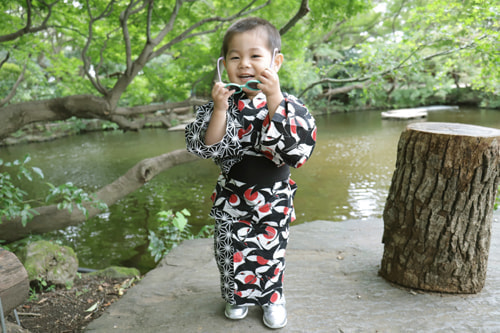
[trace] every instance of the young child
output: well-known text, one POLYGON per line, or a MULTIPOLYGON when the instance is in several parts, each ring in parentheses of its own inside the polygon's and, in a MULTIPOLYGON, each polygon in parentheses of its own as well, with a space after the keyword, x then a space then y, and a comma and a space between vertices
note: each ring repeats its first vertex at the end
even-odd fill
POLYGON ((230 85, 220 82, 220 75, 212 90, 213 101, 198 108, 195 121, 186 126, 187 150, 204 158, 212 158, 221 170, 212 198, 213 204, 210 214, 215 220, 215 257, 220 272, 222 297, 226 301, 225 316, 231 319, 241 319, 245 317, 251 304, 262 306, 264 324, 272 329, 286 326, 287 320, 283 290, 283 275, 285 268, 285 251, 289 236, 289 225, 295 218, 293 200, 297 186, 290 178, 289 166, 297 168, 303 165, 312 153, 316 140, 316 128, 314 119, 303 104, 296 98, 281 91, 278 74, 284 58, 280 52, 281 42, 279 33, 274 26, 267 21, 259 18, 245 18, 231 25, 225 35, 222 47, 222 59, 230 81, 230 85))

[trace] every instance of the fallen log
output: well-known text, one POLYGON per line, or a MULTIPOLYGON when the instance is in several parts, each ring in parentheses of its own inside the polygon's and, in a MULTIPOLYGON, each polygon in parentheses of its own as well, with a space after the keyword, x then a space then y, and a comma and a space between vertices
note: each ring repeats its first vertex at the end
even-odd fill
MULTIPOLYGON (((111 184, 106 185, 95 193, 95 197, 109 207, 125 196, 139 188, 162 172, 172 167, 200 159, 195 155, 190 153, 184 149, 179 149, 174 151, 154 157, 145 159, 139 162, 111 184)), ((24 226, 20 217, 9 220, 2 219, 0 225, 0 239, 10 242, 26 237, 31 234, 41 234, 81 223, 89 218, 95 216, 102 211, 86 202, 85 205, 88 211, 88 217, 81 210, 74 207, 71 212, 59 209, 56 204, 52 205, 39 207, 35 208, 38 214, 24 226)))

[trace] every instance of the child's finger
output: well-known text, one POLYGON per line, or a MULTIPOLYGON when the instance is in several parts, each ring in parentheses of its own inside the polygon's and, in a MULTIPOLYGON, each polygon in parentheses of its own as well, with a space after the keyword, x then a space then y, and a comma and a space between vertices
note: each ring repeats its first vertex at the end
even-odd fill
POLYGON ((226 88, 223 83, 218 82, 213 86, 212 93, 212 97, 215 103, 222 105, 223 104, 227 105, 227 104, 229 97, 235 92, 226 88))
POLYGON ((279 79, 278 75, 276 72, 269 68, 267 68, 261 73, 260 77, 260 81, 274 81, 272 82, 279 81, 279 79))

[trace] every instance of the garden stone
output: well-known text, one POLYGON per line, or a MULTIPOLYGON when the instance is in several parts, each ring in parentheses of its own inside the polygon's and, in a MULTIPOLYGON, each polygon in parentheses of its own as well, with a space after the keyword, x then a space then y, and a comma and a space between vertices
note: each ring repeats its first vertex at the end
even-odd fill
POLYGON ((78 259, 73 249, 66 246, 62 246, 46 241, 38 241, 28 245, 20 252, 19 256, 27 271, 30 281, 41 279, 53 284, 60 285, 72 285, 78 269, 78 259))
POLYGON ((111 266, 104 269, 95 271, 87 274, 102 277, 115 278, 113 279, 130 278, 137 277, 141 275, 139 270, 135 268, 124 267, 116 266, 111 266))
POLYGON ((29 333, 31 332, 27 329, 24 329, 24 328, 14 323, 7 321, 5 322, 6 328, 6 333, 29 333))

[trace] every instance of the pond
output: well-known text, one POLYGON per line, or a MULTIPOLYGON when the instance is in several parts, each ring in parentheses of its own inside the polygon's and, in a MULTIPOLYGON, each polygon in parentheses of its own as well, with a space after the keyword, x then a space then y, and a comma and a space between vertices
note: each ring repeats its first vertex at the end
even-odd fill
MULTIPOLYGON (((335 114, 317 117, 318 131, 318 142, 312 157, 302 168, 292 171, 292 177, 299 185, 295 203, 298 224, 316 220, 343 221, 353 219, 380 218, 382 214, 395 165, 397 144, 401 132, 410 121, 382 120, 378 111, 335 114)), ((207 216, 211 205, 210 197, 219 171, 210 160, 201 160, 167 170, 137 191, 121 200, 108 211, 78 226, 71 227, 51 234, 54 239, 59 239, 76 250, 82 267, 101 268, 111 265, 133 266, 145 273, 156 265, 147 251, 147 234, 157 226, 156 214, 162 210, 172 209, 176 211, 186 208, 192 213, 189 222, 195 231, 212 222, 207 216)), ((104 132, 70 137, 51 142, 21 145, 0 148, 0 157, 7 161, 21 158, 28 152, 32 158, 31 165, 41 167, 46 179, 36 184, 27 184, 27 190, 35 196, 41 197, 41 193, 47 189, 46 181, 57 185, 70 181, 87 191, 92 192, 113 181, 142 159, 185 147, 183 132, 172 132, 161 129, 150 129, 138 133, 104 132)), ((462 108, 454 111, 431 111, 427 118, 412 121, 458 122, 500 128, 500 111, 462 108)))

